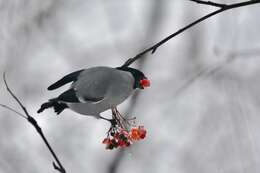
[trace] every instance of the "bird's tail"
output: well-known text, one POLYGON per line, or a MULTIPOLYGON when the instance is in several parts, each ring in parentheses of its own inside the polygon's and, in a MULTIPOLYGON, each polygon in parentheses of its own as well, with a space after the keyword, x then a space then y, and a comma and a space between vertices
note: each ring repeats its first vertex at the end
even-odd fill
POLYGON ((68 105, 65 103, 60 102, 56 99, 51 99, 47 102, 42 104, 40 108, 37 112, 37 113, 41 113, 42 112, 46 109, 51 108, 53 107, 54 111, 58 114, 57 115, 61 113, 64 109, 68 108, 68 105))

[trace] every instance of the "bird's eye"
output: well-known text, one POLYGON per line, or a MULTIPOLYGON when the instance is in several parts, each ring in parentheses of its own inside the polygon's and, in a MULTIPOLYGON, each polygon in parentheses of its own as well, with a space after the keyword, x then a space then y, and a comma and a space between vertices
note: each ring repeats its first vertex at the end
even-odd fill
POLYGON ((150 85, 150 80, 146 79, 142 79, 141 81, 140 79, 140 83, 143 88, 151 86, 150 85))

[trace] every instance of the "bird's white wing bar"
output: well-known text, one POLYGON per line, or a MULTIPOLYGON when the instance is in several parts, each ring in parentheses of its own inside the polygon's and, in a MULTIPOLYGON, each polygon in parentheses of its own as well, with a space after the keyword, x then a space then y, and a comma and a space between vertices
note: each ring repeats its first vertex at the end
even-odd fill
POLYGON ((90 103, 95 104, 99 103, 104 100, 104 97, 97 98, 93 98, 87 97, 89 98, 83 97, 78 97, 79 101, 82 103, 90 103))

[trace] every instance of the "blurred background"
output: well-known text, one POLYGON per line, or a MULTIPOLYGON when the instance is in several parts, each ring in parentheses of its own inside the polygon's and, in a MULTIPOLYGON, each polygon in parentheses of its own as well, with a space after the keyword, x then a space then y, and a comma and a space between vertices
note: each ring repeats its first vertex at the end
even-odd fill
MULTIPOLYGON (((68 110, 57 117, 51 109, 39 115, 35 113, 42 103, 64 91, 67 87, 52 91, 45 90, 49 85, 70 72, 94 66, 120 66, 128 59, 194 20, 216 9, 215 8, 194 3, 187 0, 132 0, 126 1, 110 0, 0 0, 0 74, 6 71, 8 83, 30 112, 37 120, 68 173, 96 172, 101 173, 141 173, 145 172, 182 173, 258 173, 260 169, 260 81, 259 77, 260 71, 260 5, 249 6, 225 12, 198 25, 171 40, 158 49, 153 55, 148 54, 142 59, 136 62, 131 66, 141 69, 152 82, 150 88, 139 92, 119 106, 119 110, 126 115, 137 117, 137 123, 144 125, 148 132, 146 139, 124 150, 107 151, 102 143, 110 124, 104 121, 80 115, 68 110)), ((53 159, 42 140, 31 125, 10 111, 0 108, 0 173, 36 173, 56 172, 51 165, 53 159)), ((0 85, 0 102, 20 110, 17 104, 6 91, 2 79, 0 85)), ((230 3, 239 1, 226 0, 217 2, 230 3)), ((111 113, 107 111, 103 115, 109 117, 111 113)))

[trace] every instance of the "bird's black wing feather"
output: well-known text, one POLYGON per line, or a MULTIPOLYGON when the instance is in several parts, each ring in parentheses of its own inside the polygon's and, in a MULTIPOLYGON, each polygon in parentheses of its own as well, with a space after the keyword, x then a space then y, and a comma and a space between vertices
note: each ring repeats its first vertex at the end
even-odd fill
POLYGON ((78 70, 80 71, 76 71, 65 76, 61 79, 56 82, 50 86, 49 85, 48 90, 53 90, 58 88, 66 84, 71 82, 76 81, 81 72, 85 70, 78 70))
POLYGON ((87 97, 80 98, 76 95, 76 91, 72 88, 68 90, 61 94, 57 99, 57 100, 65 102, 74 103, 79 103, 90 102, 94 102, 92 103, 98 102, 104 99, 103 97, 99 98, 87 97))
POLYGON ((79 103, 80 101, 77 96, 75 90, 72 88, 68 90, 61 94, 57 99, 57 100, 66 102, 75 103, 79 103))

